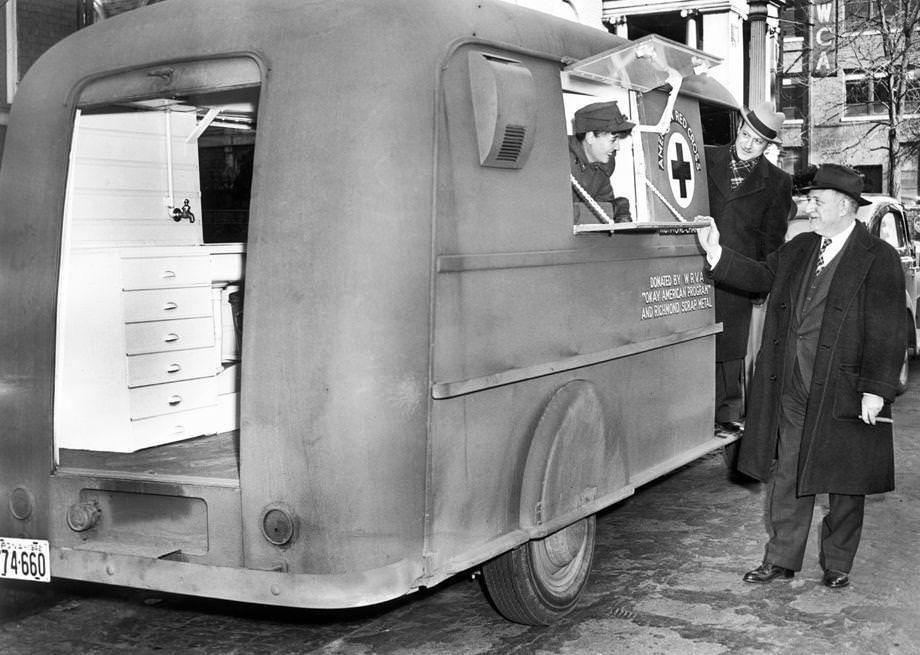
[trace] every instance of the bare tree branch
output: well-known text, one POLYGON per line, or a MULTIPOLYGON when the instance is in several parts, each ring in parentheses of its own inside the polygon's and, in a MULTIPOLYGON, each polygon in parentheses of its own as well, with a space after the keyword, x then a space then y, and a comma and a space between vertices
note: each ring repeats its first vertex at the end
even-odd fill
POLYGON ((840 154, 860 148, 865 149, 870 137, 882 130, 886 132, 885 146, 870 146, 870 152, 883 150, 888 152, 888 193, 899 196, 902 164, 910 157, 916 157, 920 151, 920 77, 920 0, 840 0, 844 15, 838 17, 838 28, 836 33, 838 64, 847 76, 845 84, 847 98, 841 105, 827 108, 825 117, 814 119, 817 126, 838 124, 844 116, 865 117, 865 122, 852 121, 851 126, 863 126, 864 132, 851 143, 839 146, 840 154), (865 113, 851 114, 860 105, 865 113))

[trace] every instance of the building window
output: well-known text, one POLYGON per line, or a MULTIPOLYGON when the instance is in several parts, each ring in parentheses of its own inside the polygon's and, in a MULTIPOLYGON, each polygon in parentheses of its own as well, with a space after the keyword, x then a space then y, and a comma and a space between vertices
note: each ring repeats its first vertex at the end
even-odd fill
POLYGON ((791 175, 797 172, 803 164, 804 158, 804 148, 800 147, 783 147, 779 159, 780 166, 783 170, 791 175))
POLYGON ((901 198, 907 204, 917 204, 920 196, 920 155, 917 150, 917 144, 905 143, 900 146, 905 150, 910 150, 914 153, 902 162, 900 169, 901 185, 901 198))
POLYGON ((891 99, 887 81, 880 77, 867 76, 863 73, 851 73, 846 76, 845 84, 846 88, 846 95, 844 117, 874 116, 887 114, 887 106, 891 99))
POLYGON ((882 193, 882 165, 856 165, 852 167, 859 172, 864 177, 863 193, 882 193))
POLYGON ((686 43, 687 19, 678 12, 664 12, 654 14, 629 16, 627 24, 628 28, 628 38, 635 40, 649 34, 656 34, 663 36, 679 43, 686 43))
POLYGON ((844 22, 846 31, 858 31, 865 28, 870 15, 871 4, 870 0, 845 0, 844 9, 844 22))
POLYGON ((78 11, 81 27, 86 26, 131 10, 163 1, 164 0, 79 0, 78 7, 78 11))
POLYGON ((1 91, 0 104, 9 105, 13 100, 19 80, 19 66, 18 59, 19 47, 16 2, 9 2, 0 8, 4 22, 0 27, 3 31, 2 38, 6 56, 3 60, 2 73, 3 86, 1 91))
MULTIPOLYGON (((888 115, 888 106, 892 99, 887 78, 882 75, 871 76, 861 72, 849 71, 845 77, 846 95, 845 116, 873 116, 888 115)), ((920 113, 920 81, 915 70, 910 70, 907 75, 905 92, 902 98, 901 114, 915 114, 920 113)))
POLYGON ((902 0, 844 0, 844 27, 847 32, 861 32, 867 29, 877 29, 881 23, 880 10, 884 10, 887 16, 895 16, 900 9, 902 0))
POLYGON ((779 17, 780 27, 785 37, 803 37, 807 36, 809 28, 809 5, 805 2, 792 2, 782 9, 779 17))
POLYGON ((806 81, 803 77, 797 76, 783 77, 780 95, 781 110, 785 115, 787 120, 793 119, 800 120, 806 116, 808 99, 808 86, 806 81))
POLYGON ((920 113, 920 78, 918 78, 916 69, 912 69, 908 74, 906 82, 906 89, 903 100, 903 113, 908 114, 916 114, 920 113))

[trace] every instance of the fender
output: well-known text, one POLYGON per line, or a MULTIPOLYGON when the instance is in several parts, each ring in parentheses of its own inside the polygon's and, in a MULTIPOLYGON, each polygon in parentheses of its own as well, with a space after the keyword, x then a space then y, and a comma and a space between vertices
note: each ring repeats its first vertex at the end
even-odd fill
MULTIPOLYGON (((608 430, 604 408, 594 384, 586 380, 573 380, 558 388, 545 407, 534 430, 522 478, 519 521, 521 527, 535 537, 548 533, 595 511, 600 498, 609 503, 607 483, 610 479, 626 481, 625 464, 619 456, 621 449, 608 430), (607 470, 612 466, 620 470, 607 470)), ((624 488, 621 497, 632 494, 632 489, 624 488)))

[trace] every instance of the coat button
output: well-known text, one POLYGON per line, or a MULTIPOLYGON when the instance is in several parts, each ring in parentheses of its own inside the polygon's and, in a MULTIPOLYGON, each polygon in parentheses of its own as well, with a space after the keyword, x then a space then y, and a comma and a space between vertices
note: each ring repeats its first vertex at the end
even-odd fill
POLYGON ((775 374, 771 374, 769 377, 769 380, 774 381, 778 378, 777 377, 775 374))
POLYGON ((775 345, 781 344, 780 343, 780 339, 776 338, 771 342, 775 345))

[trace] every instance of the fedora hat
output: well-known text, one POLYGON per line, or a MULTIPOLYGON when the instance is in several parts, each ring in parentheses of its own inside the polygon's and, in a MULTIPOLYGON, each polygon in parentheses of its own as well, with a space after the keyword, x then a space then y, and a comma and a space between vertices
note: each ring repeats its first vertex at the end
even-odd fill
POLYGON ((863 185, 863 177, 859 172, 849 167, 837 164, 822 164, 818 168, 810 185, 801 189, 806 192, 815 189, 832 189, 851 197, 862 207, 871 203, 861 196, 863 185))
POLYGON ((785 113, 774 111, 772 102, 766 101, 759 104, 745 113, 744 118, 745 123, 760 136, 766 140, 777 144, 782 143, 779 136, 785 117, 785 113))

